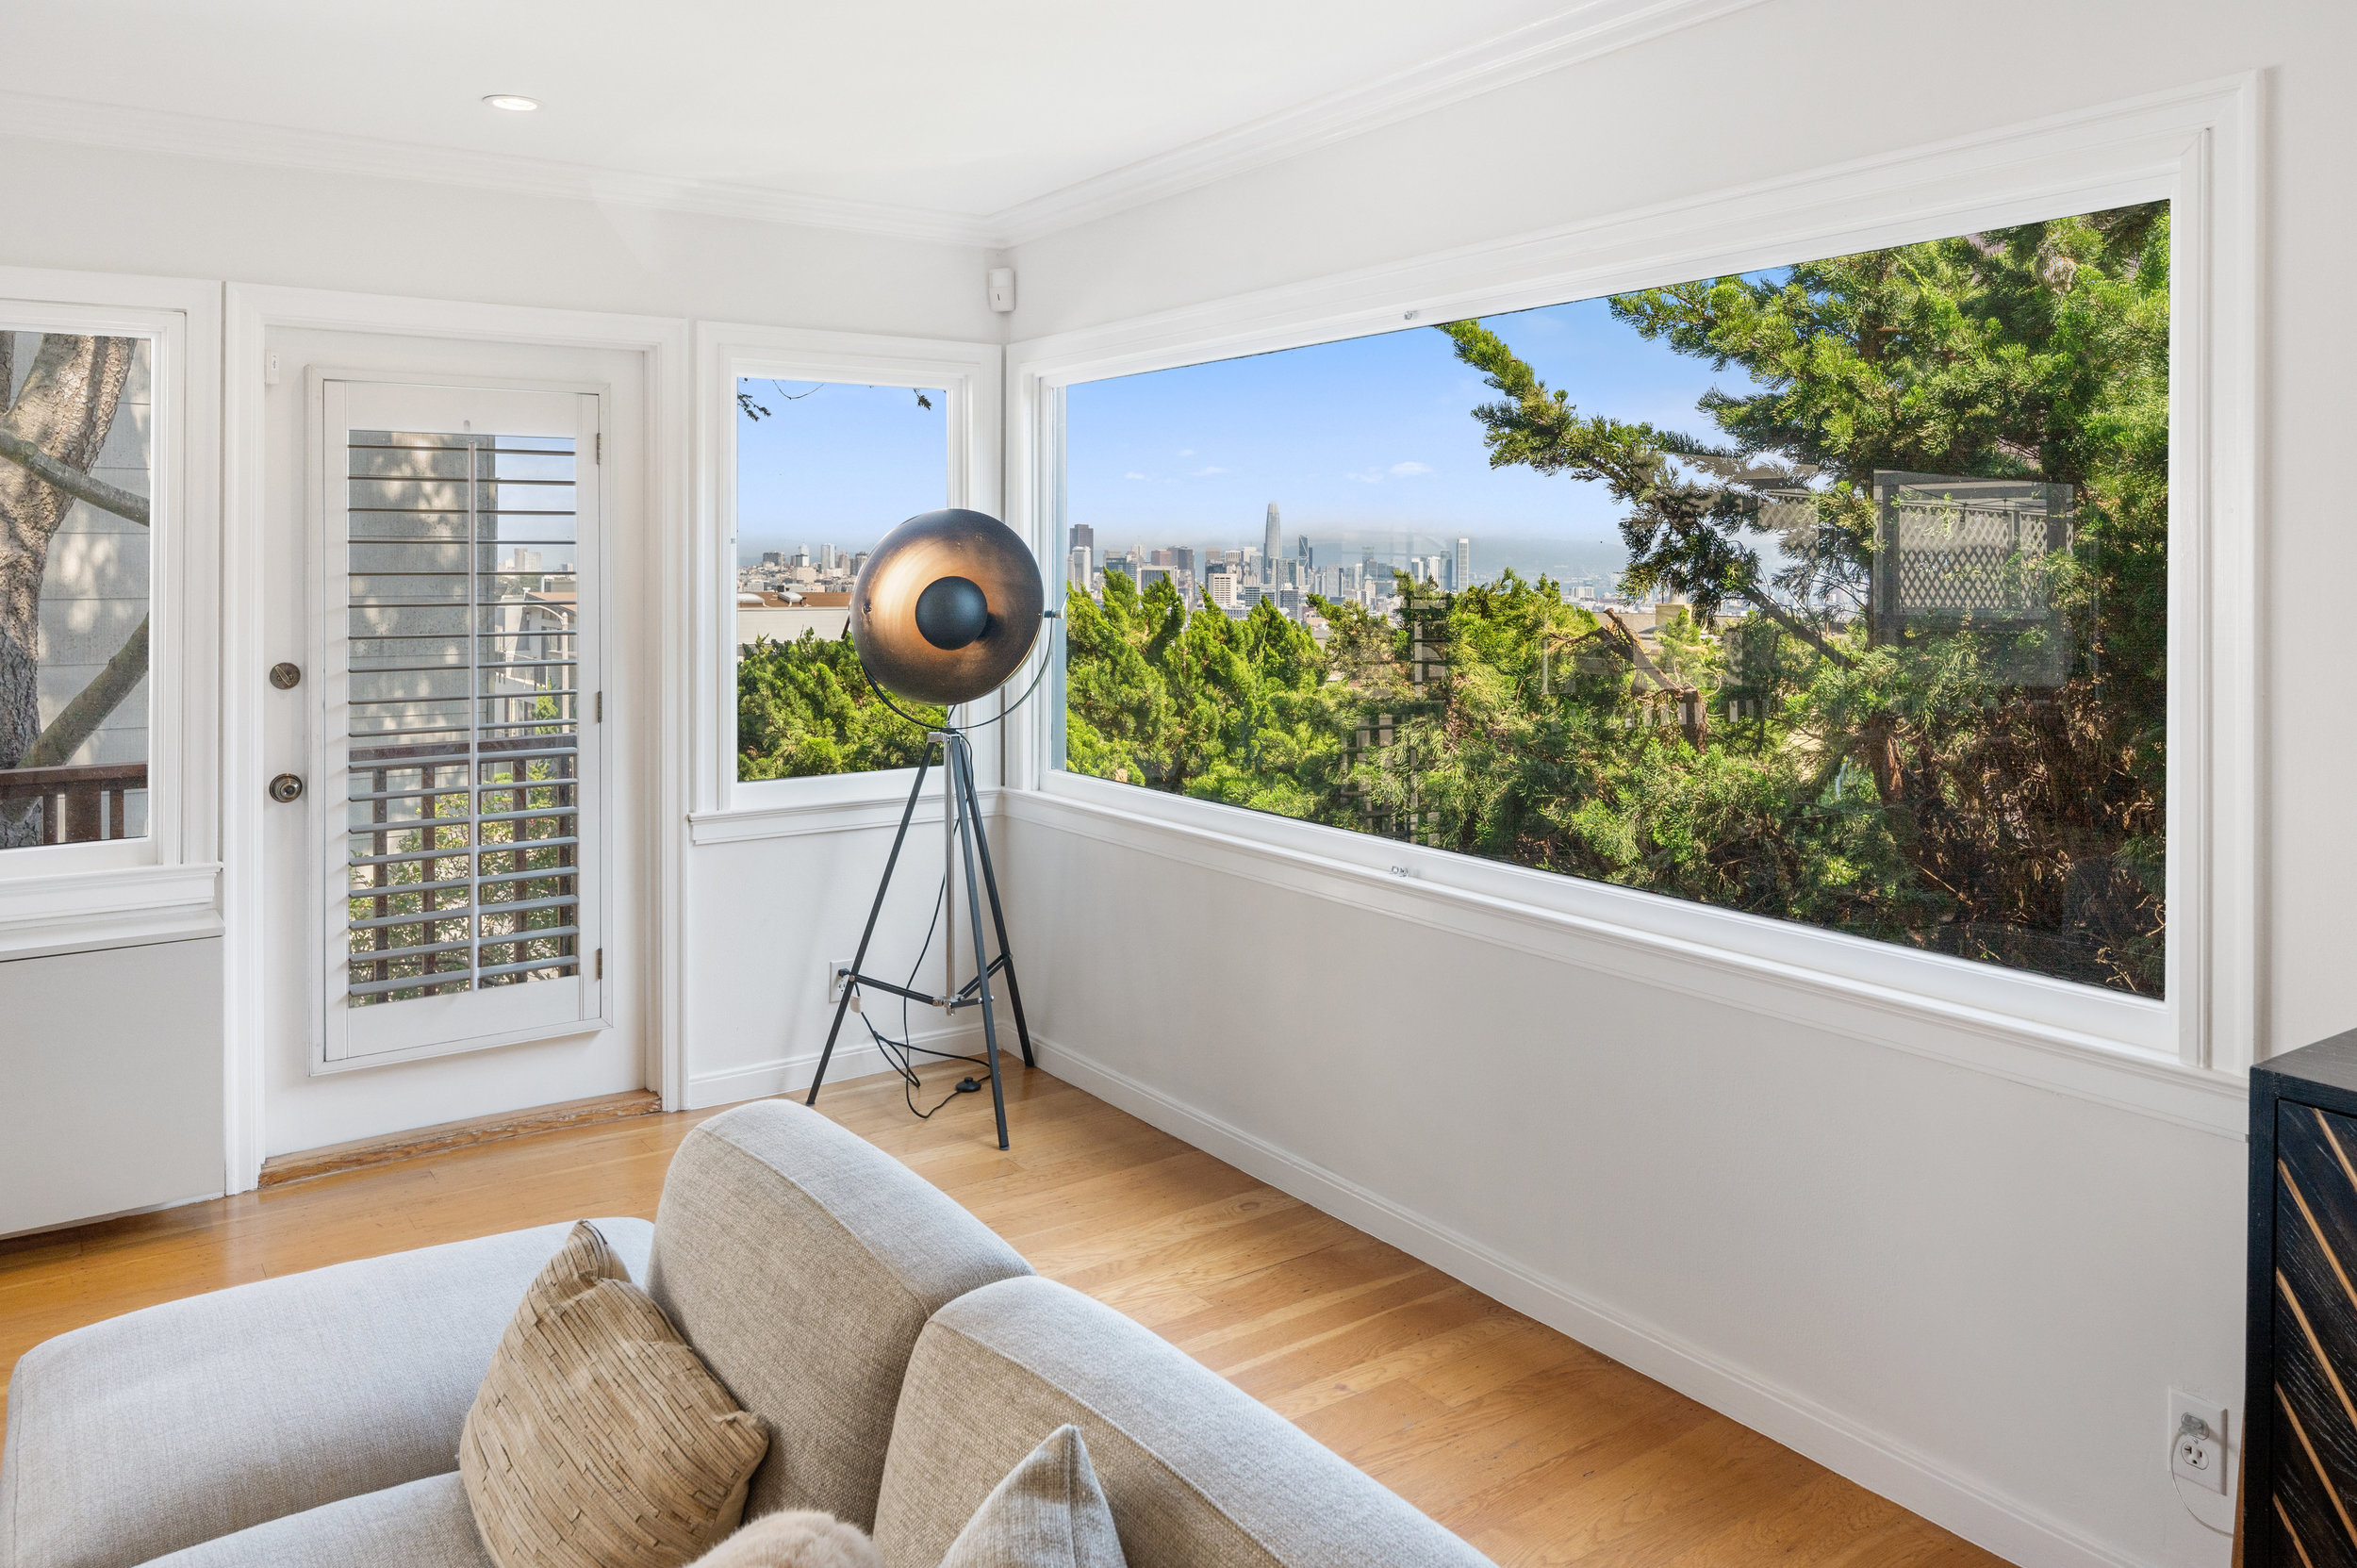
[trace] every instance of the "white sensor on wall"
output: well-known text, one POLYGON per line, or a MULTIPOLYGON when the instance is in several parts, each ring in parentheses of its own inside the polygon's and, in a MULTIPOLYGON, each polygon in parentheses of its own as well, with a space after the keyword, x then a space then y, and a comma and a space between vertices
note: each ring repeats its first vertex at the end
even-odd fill
POLYGON ((987 291, 989 305, 995 311, 1003 313, 1012 312, 1015 307, 1015 292, 1014 271, 1010 268, 994 268, 987 272, 987 291))

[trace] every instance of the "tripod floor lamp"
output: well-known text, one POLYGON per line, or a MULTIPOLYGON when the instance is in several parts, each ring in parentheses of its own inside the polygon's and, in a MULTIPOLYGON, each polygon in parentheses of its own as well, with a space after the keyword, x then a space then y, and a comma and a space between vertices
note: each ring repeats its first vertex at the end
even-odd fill
MULTIPOLYGON (((928 730, 928 740, 850 969, 842 977, 840 999, 806 1103, 815 1103, 855 992, 864 987, 950 1012, 979 1005, 999 1148, 1010 1147, 1000 1077, 993 979, 1003 975, 1025 1065, 1035 1064, 975 784, 971 741, 964 729, 947 723, 928 730), (962 861, 975 954, 975 974, 962 985, 935 998, 865 970, 878 920, 937 749, 940 752, 945 817, 962 861), (981 907, 986 895, 999 955, 988 956, 981 907)), ((913 517, 887 535, 863 567, 852 591, 850 633, 865 672, 887 704, 892 694, 946 708, 973 701, 1003 685, 1023 665, 1047 619, 1042 578, 1030 550, 1008 526, 981 512, 952 508, 913 517)))

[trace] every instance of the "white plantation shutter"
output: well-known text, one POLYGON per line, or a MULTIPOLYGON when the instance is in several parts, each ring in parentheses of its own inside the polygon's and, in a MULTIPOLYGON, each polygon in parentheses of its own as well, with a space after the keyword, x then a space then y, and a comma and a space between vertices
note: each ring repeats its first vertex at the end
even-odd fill
POLYGON ((580 396, 347 387, 326 434, 339 472, 339 527, 331 526, 325 834, 328 850, 328 1060, 418 1054, 563 1025, 587 1016, 592 942, 593 691, 583 680, 595 641, 585 593, 585 521, 594 520, 594 433, 552 433, 580 418, 580 396), (367 416, 434 411, 437 400, 486 416, 402 424, 367 416), (520 430, 495 418, 518 398, 551 404, 520 430))

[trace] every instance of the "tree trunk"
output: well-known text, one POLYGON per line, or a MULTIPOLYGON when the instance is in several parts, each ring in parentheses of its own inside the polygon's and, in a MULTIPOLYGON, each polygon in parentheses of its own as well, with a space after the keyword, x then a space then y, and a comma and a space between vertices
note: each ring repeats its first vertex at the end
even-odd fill
MULTIPOLYGON (((39 735, 38 673, 40 593, 51 541, 75 499, 15 462, 0 463, 0 768, 16 767, 39 735)), ((48 334, 42 337, 15 402, 0 413, 0 434, 29 444, 55 463, 85 475, 105 445, 136 347, 135 339, 48 334)), ((0 844, 13 845, 20 824, 0 822, 0 844)))

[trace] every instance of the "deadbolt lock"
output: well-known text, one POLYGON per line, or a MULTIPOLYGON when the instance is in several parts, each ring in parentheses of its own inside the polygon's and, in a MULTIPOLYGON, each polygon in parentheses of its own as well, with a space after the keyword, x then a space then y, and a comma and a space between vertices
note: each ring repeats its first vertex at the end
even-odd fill
POLYGON ((282 661, 272 666, 269 673, 270 683, 278 689, 286 690, 294 688, 301 681, 302 673, 299 666, 291 662, 282 661))
POLYGON ((300 799, 304 792, 304 781, 293 773, 282 773, 275 776, 269 784, 268 791, 272 800, 279 803, 290 803, 300 799))

